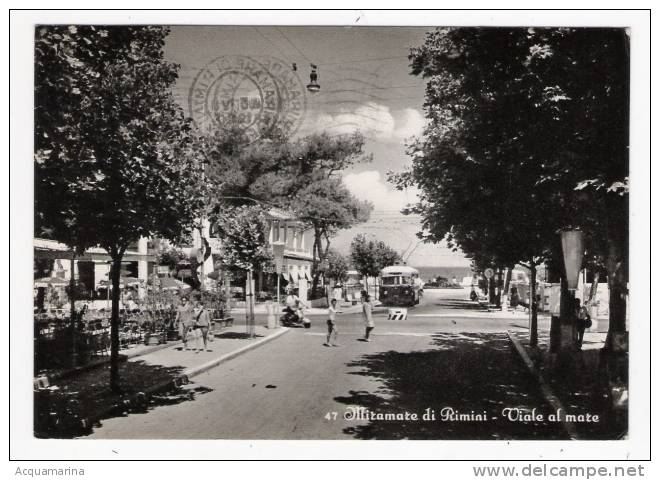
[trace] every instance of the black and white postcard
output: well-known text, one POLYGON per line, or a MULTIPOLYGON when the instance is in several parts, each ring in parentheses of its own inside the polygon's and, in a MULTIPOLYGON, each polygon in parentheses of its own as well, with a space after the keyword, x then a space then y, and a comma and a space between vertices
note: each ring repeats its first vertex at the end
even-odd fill
POLYGON ((648 211, 636 210, 648 197, 648 12, 515 12, 501 21, 485 12, 329 12, 242 13, 238 12, 18 12, 11 14, 19 35, 12 38, 24 74, 11 67, 12 85, 24 95, 12 99, 13 124, 25 142, 12 138, 12 219, 26 239, 10 253, 22 259, 21 283, 12 285, 11 325, 12 409, 21 401, 27 421, 11 428, 19 438, 18 458, 130 458, 126 447, 115 457, 103 446, 129 440, 165 441, 142 457, 216 459, 254 455, 272 459, 270 444, 282 458, 341 458, 347 440, 358 458, 604 458, 646 457, 648 444, 650 338, 648 211), (257 448, 252 455, 212 446, 246 440, 257 448), (420 446, 419 452, 390 450, 391 442, 362 442, 397 440, 420 446), (182 440, 205 440, 200 449, 182 440))

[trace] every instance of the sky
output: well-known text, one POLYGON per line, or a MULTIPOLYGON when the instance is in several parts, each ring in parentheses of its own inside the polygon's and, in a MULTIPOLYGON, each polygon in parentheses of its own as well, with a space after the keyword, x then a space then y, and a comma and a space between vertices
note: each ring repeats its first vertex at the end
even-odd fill
POLYGON ((412 265, 445 266, 465 266, 470 263, 462 254, 452 252, 443 245, 418 244, 419 218, 401 215, 400 209, 416 198, 416 191, 396 191, 386 182, 386 172, 403 169, 410 162, 404 150, 406 140, 421 133, 425 123, 423 107, 425 85, 423 79, 411 75, 407 56, 410 47, 423 43, 426 28, 414 27, 305 27, 261 26, 173 26, 165 47, 165 58, 182 65, 174 93, 188 114, 194 117, 203 110, 218 108, 230 89, 234 96, 258 97, 271 89, 274 80, 287 106, 296 99, 301 101, 288 114, 297 128, 296 136, 324 130, 332 134, 345 134, 360 130, 366 137, 365 151, 373 156, 372 162, 355 165, 344 173, 344 182, 355 196, 372 202, 375 207, 370 221, 340 233, 332 242, 333 247, 346 254, 351 240, 358 233, 369 233, 400 251, 415 249, 407 262, 412 265), (311 94, 303 87, 310 82, 311 63, 317 66, 319 92, 311 94), (269 65, 267 69, 275 78, 262 74, 251 60, 260 65, 269 65), (245 81, 246 73, 253 81, 245 81))

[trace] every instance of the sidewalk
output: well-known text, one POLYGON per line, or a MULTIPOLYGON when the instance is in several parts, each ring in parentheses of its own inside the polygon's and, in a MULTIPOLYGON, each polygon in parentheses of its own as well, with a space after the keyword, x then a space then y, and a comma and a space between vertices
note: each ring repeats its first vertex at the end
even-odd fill
MULTIPOLYGON (((255 338, 249 338, 243 324, 218 331, 213 342, 208 342, 208 351, 184 350, 180 342, 168 344, 158 349, 147 347, 142 354, 135 354, 119 365, 119 373, 122 392, 118 394, 112 393, 109 388, 110 373, 108 364, 63 377, 54 379, 49 387, 35 390, 35 436, 39 438, 72 438, 90 433, 92 428, 105 418, 126 415, 132 412, 144 412, 159 405, 177 403, 194 399, 195 395, 206 393, 204 389, 189 383, 191 378, 277 338, 289 331, 285 328, 269 329, 262 326, 255 326, 255 338)), ((196 348, 195 342, 189 342, 189 347, 196 348)))
POLYGON ((549 351, 550 344, 549 331, 539 331, 538 347, 529 346, 529 336, 527 332, 509 331, 509 336, 517 353, 538 382, 546 400, 555 410, 560 409, 566 415, 575 415, 577 420, 564 421, 564 425, 571 438, 595 440, 624 438, 627 433, 627 356, 623 359, 625 368, 621 369, 621 365, 612 362, 602 351, 606 338, 606 333, 593 331, 585 331, 582 350, 568 353, 561 358, 549 351), (626 370, 626 379, 615 378, 612 374, 619 370, 626 370), (626 395, 626 402, 621 402, 620 394, 626 395))
POLYGON ((146 365, 150 365, 169 368, 183 368, 181 375, 190 378, 240 354, 257 347, 287 332, 287 328, 282 327, 274 329, 269 329, 263 326, 255 326, 255 338, 249 338, 244 324, 224 329, 216 333, 213 340, 208 342, 207 347, 209 351, 199 351, 203 346, 201 341, 189 341, 188 346, 191 350, 184 349, 181 341, 175 345, 153 351, 144 355, 131 357, 127 362, 140 362, 146 365))

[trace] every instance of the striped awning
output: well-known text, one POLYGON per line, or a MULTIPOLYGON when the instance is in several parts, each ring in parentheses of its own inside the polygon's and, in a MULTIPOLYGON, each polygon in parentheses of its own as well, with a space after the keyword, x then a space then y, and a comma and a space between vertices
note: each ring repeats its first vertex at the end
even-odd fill
POLYGON ((282 275, 283 279, 288 282, 295 282, 293 274, 289 272, 283 272, 282 275))

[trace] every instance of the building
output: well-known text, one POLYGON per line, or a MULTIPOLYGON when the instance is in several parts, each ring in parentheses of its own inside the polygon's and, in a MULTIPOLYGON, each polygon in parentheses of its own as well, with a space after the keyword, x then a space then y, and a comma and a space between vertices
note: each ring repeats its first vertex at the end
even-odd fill
MULTIPOLYGON (((298 294, 303 300, 308 298, 308 288, 312 278, 312 266, 313 260, 312 249, 314 241, 313 231, 293 215, 283 210, 273 208, 267 212, 268 240, 271 249, 273 244, 284 244, 284 251, 279 285, 281 293, 288 287, 292 287, 298 290, 298 294)), ((206 238, 210 247, 212 256, 204 262, 204 276, 214 269, 212 257, 221 255, 222 242, 215 234, 213 226, 206 221, 202 232, 196 231, 193 236, 193 247, 189 250, 192 255, 197 249, 202 248, 203 242, 202 238, 206 238)), ((269 294, 275 298, 278 284, 277 273, 273 272, 257 272, 255 276, 255 289, 258 294, 269 294)), ((245 278, 234 279, 234 284, 244 286, 245 278)))
MULTIPOLYGON (((284 244, 283 266, 279 283, 281 291, 290 286, 298 290, 301 298, 308 299, 307 290, 311 280, 313 231, 305 228, 304 223, 283 210, 271 209, 268 213, 268 241, 270 245, 277 243, 284 244)), ((103 248, 90 248, 81 256, 74 258, 74 275, 92 295, 97 291, 102 282, 108 280, 111 258, 103 248)), ((208 281, 208 274, 214 271, 215 267, 214 257, 221 255, 221 240, 214 236, 212 225, 206 220, 201 231, 197 230, 193 232, 192 244, 180 247, 184 254, 191 257, 197 256, 201 264, 197 272, 200 281, 208 281), (211 255, 204 255, 209 247, 211 255)), ((129 247, 124 255, 122 268, 124 276, 136 277, 146 282, 150 275, 159 271, 155 268, 157 259, 155 242, 143 237, 142 239, 129 247)), ((66 245, 52 240, 34 238, 34 260, 53 260, 51 275, 58 275, 66 279, 71 279, 71 262, 72 252, 66 245)), ((255 291, 276 295, 278 282, 276 272, 257 272, 255 280, 255 291)), ((238 286, 245 286, 245 278, 235 278, 232 283, 238 286)))
MULTIPOLYGON (((83 255, 75 257, 73 262, 74 278, 85 285, 86 290, 90 292, 96 291, 102 281, 107 281, 110 268, 111 257, 103 248, 89 248, 83 255)), ((65 279, 71 279, 71 260, 73 256, 71 249, 64 244, 48 239, 34 238, 33 242, 35 262, 42 260, 49 260, 53 261, 51 276, 57 275, 65 279)), ((129 247, 123 257, 122 269, 129 275, 146 281, 150 268, 155 262, 155 255, 149 244, 148 239, 144 238, 129 247)))

